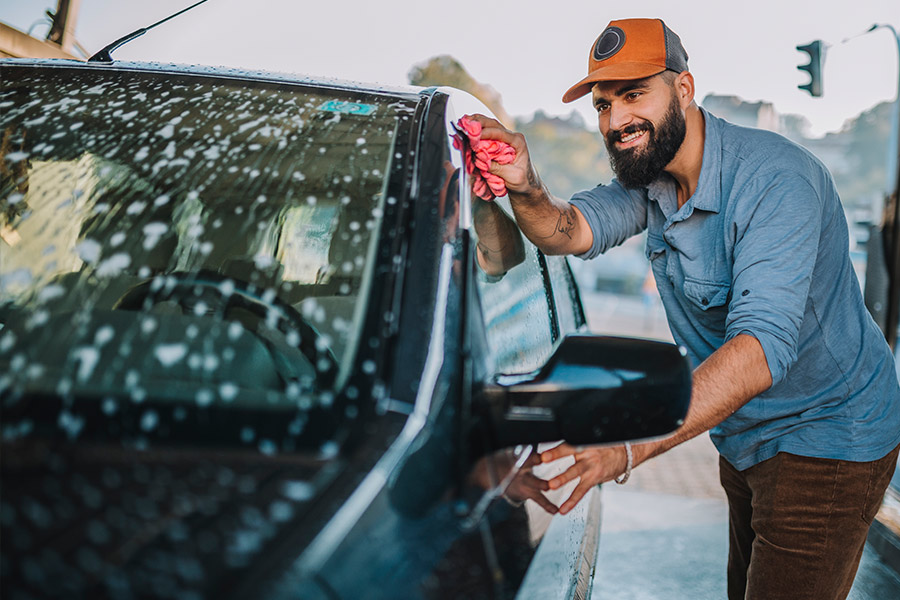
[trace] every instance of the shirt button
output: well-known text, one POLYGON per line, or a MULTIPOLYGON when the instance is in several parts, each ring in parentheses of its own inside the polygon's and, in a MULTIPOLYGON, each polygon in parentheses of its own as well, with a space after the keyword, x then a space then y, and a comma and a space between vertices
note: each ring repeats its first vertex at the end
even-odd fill
POLYGON ((705 297, 701 299, 701 302, 704 306, 709 304, 709 302, 708 298, 705 298, 705 297))

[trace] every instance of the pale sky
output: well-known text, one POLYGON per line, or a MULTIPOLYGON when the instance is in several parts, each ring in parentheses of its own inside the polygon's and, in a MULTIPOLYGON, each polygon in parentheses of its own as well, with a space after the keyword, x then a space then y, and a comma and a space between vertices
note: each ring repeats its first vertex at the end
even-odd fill
MULTIPOLYGON (((527 116, 538 110, 561 116, 577 108, 591 124, 595 120, 588 97, 567 106, 560 101, 565 90, 586 74, 588 49, 609 20, 630 17, 660 17, 682 38, 696 82, 698 103, 707 93, 732 94, 749 101, 772 101, 779 112, 806 115, 817 134, 839 129, 844 121, 881 101, 896 98, 898 87, 898 47, 892 32, 884 28, 841 44, 876 23, 887 23, 900 30, 900 0, 756 0, 752 2, 633 0, 621 3, 580 0, 459 0, 439 3, 432 0, 395 0, 378 3, 355 0, 211 0, 120 48, 113 56, 118 59, 220 65, 317 75, 388 84, 405 84, 410 67, 440 53, 455 56, 478 81, 490 84, 502 94, 505 107, 513 116, 527 116), (807 58, 794 47, 819 38, 830 44, 825 64, 823 98, 812 98, 795 87, 809 78, 795 67, 807 58)), ((82 0, 75 36, 90 52, 191 4, 195 0, 82 0)), ((25 31, 41 20, 45 9, 55 9, 56 0, 0 0, 0 20, 25 31)), ((48 26, 38 23, 32 33, 44 36, 48 26)))

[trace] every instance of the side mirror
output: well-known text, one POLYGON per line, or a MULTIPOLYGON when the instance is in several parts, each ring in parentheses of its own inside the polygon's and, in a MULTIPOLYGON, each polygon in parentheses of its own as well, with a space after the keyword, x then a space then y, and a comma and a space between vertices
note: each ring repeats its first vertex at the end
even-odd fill
POLYGON ((691 387, 691 370, 683 350, 674 344, 644 340, 584 335, 570 335, 563 339, 547 363, 537 373, 517 376, 502 376, 482 390, 481 408, 487 411, 495 448, 562 440, 575 444, 601 444, 661 436, 672 432, 682 424, 689 406, 691 387))

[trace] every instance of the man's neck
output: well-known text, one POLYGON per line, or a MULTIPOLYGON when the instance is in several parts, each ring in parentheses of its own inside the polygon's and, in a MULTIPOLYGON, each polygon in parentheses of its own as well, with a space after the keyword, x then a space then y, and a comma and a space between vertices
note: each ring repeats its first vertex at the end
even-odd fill
POLYGON ((702 167, 705 136, 705 121, 702 113, 694 102, 688 108, 685 115, 686 125, 686 131, 684 141, 673 159, 664 170, 675 179, 677 190, 678 207, 681 208, 694 193, 697 188, 702 167))

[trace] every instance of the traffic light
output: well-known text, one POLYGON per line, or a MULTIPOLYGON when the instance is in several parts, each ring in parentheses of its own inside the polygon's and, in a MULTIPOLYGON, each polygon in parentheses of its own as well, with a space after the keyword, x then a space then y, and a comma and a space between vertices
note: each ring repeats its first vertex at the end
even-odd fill
POLYGON ((800 45, 796 46, 797 50, 808 54, 810 59, 808 64, 797 66, 799 70, 807 71, 810 75, 810 83, 803 85, 798 85, 799 89, 806 90, 813 97, 822 97, 822 77, 825 47, 821 40, 816 40, 806 45, 800 45))

